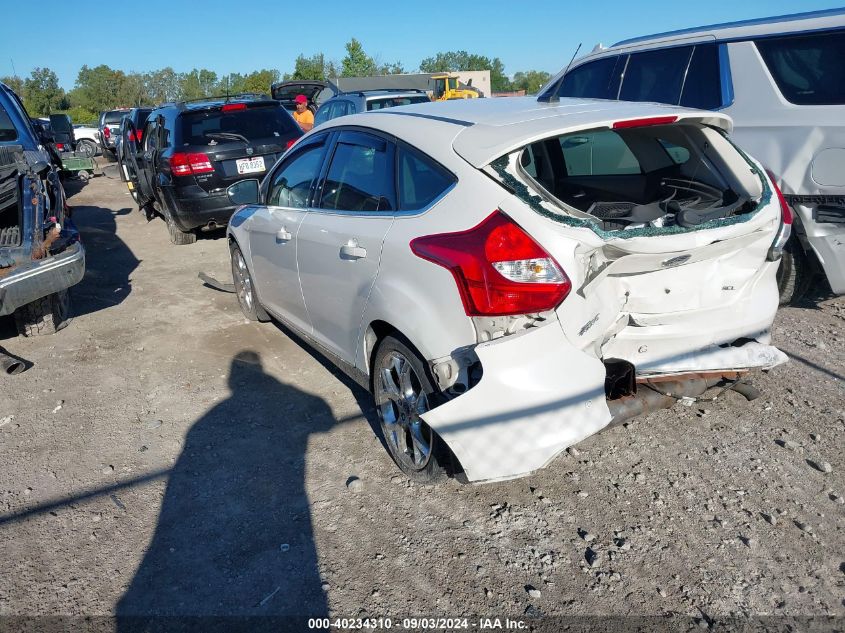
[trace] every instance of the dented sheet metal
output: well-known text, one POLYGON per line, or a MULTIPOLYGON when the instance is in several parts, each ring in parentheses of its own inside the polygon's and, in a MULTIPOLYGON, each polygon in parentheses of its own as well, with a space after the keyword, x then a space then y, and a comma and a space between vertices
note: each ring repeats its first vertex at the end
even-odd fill
POLYGON ((789 358, 776 347, 753 341, 740 346, 729 346, 725 347, 713 346, 702 350, 680 354, 668 360, 660 359, 645 362, 637 366, 638 375, 644 376, 709 372, 728 370, 736 370, 755 369, 768 370, 786 362, 789 358))
POLYGON ((543 467, 561 451, 598 431, 609 423, 611 416, 604 397, 605 368, 599 359, 582 353, 571 345, 557 324, 551 324, 477 346, 475 350, 484 370, 481 381, 467 392, 421 416, 443 439, 456 455, 470 481, 494 480, 517 477, 543 467))

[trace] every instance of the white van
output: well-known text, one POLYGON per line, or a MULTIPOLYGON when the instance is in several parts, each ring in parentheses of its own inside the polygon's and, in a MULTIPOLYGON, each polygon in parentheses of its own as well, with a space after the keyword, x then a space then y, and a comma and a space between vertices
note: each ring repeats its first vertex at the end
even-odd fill
POLYGON ((606 48, 600 46, 559 73, 540 92, 540 101, 553 101, 560 97, 579 97, 631 101, 648 101, 721 111, 734 119, 733 140, 771 170, 797 217, 792 238, 784 252, 778 278, 782 304, 800 299, 812 277, 813 259, 820 264, 835 294, 845 294, 845 8, 709 26, 627 40, 606 48))

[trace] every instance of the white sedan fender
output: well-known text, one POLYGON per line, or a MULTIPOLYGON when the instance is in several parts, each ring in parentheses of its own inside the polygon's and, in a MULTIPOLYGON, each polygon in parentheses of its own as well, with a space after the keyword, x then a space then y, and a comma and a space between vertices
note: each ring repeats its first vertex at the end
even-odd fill
POLYGON ((527 474, 543 467, 564 449, 599 431, 611 421, 611 414, 606 403, 604 386, 606 373, 603 363, 572 346, 556 322, 541 327, 479 345, 474 348, 484 370, 480 382, 465 393, 433 409, 422 416, 425 422, 436 431, 459 459, 469 481, 509 479, 527 474))

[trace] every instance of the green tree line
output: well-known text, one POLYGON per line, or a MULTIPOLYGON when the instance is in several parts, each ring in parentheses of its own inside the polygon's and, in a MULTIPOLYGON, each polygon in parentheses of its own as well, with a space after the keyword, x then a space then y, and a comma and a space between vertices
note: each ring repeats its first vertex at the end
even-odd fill
MULTIPOLYGON (((148 72, 127 72, 104 65, 93 67, 85 65, 80 69, 73 89, 67 92, 60 88, 57 75, 48 68, 35 68, 26 79, 7 76, 0 79, 19 94, 31 116, 44 116, 51 113, 68 112, 76 123, 95 121, 99 112, 117 107, 152 105, 168 101, 199 98, 215 95, 248 92, 267 93, 271 84, 280 80, 329 80, 336 77, 372 76, 413 72, 405 69, 401 62, 384 62, 367 54, 359 41, 353 37, 346 45, 346 56, 339 62, 328 60, 322 52, 307 56, 301 53, 295 61, 293 72, 282 75, 277 69, 263 69, 244 74, 234 73, 222 75, 205 68, 179 73, 170 67, 148 72)), ((548 73, 540 71, 516 72, 511 80, 506 74, 504 65, 498 57, 491 58, 462 51, 440 52, 421 61, 419 71, 424 73, 487 70, 491 71, 491 84, 494 91, 524 90, 529 93, 537 91, 549 78, 548 73)))

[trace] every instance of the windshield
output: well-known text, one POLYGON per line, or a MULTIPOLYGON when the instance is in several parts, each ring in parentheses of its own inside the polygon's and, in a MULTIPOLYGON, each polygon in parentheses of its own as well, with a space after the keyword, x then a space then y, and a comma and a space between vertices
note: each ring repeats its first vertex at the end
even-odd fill
POLYGON ((223 112, 219 110, 203 111, 185 114, 183 118, 182 141, 183 145, 204 145, 238 141, 217 138, 208 135, 223 133, 240 135, 250 141, 267 140, 278 143, 283 139, 287 140, 298 130, 298 126, 287 111, 277 106, 253 108, 231 112, 223 112))

